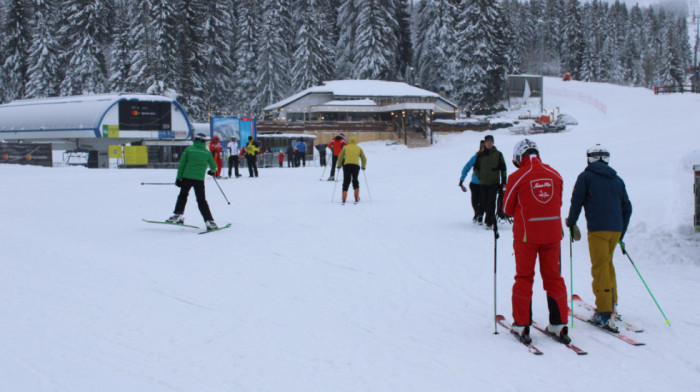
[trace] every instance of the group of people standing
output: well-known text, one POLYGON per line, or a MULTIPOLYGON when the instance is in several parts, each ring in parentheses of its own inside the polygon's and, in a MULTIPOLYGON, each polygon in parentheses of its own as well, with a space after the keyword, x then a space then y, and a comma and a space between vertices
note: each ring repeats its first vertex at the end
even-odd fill
MULTIPOLYGON (((465 191, 463 183, 469 170, 474 169, 470 186, 475 223, 481 222, 481 216, 485 213, 487 227, 494 223, 495 200, 498 189, 504 189, 503 211, 506 215, 513 218, 513 242, 516 272, 512 293, 513 330, 523 342, 530 343, 529 327, 532 323, 532 291, 536 261, 539 256, 541 274, 549 311, 548 331, 566 343, 570 342, 567 325, 569 310, 567 303, 567 289, 561 274, 561 241, 564 235, 561 219, 561 210, 563 195, 563 179, 557 171, 541 161, 539 148, 532 140, 524 139, 515 146, 512 161, 517 170, 506 178, 505 165, 502 154, 493 146, 493 136, 488 135, 480 143, 480 151, 469 159, 462 172, 459 185, 465 191)), ((610 154, 608 150, 597 145, 587 150, 587 167, 578 177, 573 190, 570 209, 564 224, 569 228, 571 241, 579 241, 581 236, 577 223, 582 208, 584 209, 587 222, 593 291, 596 298, 596 311, 592 322, 611 331, 618 331, 615 321, 617 314, 617 288, 613 260, 613 251, 622 240, 629 224, 632 207, 623 181, 609 165, 610 154)))

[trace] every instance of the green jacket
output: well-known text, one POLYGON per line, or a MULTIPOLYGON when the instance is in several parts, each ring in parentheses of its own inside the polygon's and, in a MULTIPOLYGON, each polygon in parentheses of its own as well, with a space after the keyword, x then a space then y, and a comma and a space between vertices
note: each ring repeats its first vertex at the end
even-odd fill
POLYGON ((201 141, 195 141, 193 145, 185 149, 178 165, 177 178, 175 179, 179 180, 183 178, 195 180, 204 180, 208 165, 212 171, 217 171, 217 166, 212 154, 207 148, 205 142, 201 141))
POLYGON ((350 164, 360 165, 360 159, 362 163, 360 167, 364 170, 366 166, 367 159, 362 149, 357 144, 356 137, 349 137, 349 144, 343 147, 338 157, 337 166, 339 169, 341 165, 350 164))
POLYGON ((507 182, 507 174, 505 161, 501 152, 494 147, 491 149, 486 149, 482 152, 477 154, 477 158, 473 168, 473 171, 479 180, 479 183, 483 185, 505 185, 507 182), (499 173, 500 175, 500 183, 499 180, 499 173))

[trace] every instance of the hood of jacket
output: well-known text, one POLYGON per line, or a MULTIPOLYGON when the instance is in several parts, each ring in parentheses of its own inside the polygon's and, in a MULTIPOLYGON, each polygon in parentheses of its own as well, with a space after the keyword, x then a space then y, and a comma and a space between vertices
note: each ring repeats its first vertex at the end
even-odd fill
POLYGON ((614 178, 617 174, 615 170, 608 165, 600 161, 596 161, 589 164, 585 170, 592 173, 609 178, 614 178))
POLYGON ((357 144, 357 140, 356 137, 350 137, 348 141, 349 144, 357 144))

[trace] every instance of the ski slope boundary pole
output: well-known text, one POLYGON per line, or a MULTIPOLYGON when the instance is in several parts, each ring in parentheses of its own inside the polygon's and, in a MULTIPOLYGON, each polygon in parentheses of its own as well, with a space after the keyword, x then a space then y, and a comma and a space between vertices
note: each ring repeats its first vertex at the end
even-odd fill
POLYGON ((231 204, 227 197, 226 196, 224 192, 217 181, 215 176, 213 176, 211 177, 215 180, 214 181, 221 192, 223 196, 229 205, 231 204))
POLYGON ((642 281, 653 300, 664 318, 667 325, 671 326, 670 321, 666 316, 652 292, 639 271, 636 266, 625 247, 624 243, 622 241, 618 241, 619 244, 624 255, 625 254, 633 266, 638 275, 642 281))

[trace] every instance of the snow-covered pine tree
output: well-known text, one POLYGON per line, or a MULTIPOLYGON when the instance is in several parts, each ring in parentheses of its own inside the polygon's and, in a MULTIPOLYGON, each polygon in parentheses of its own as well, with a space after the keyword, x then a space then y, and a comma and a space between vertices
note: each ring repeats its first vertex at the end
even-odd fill
POLYGON ((357 21, 356 23, 357 15, 356 0, 345 0, 340 7, 338 11, 337 23, 339 30, 339 36, 336 45, 335 74, 339 79, 347 79, 351 77, 353 72, 355 41, 357 21))
POLYGON ((35 25, 32 44, 29 53, 29 63, 30 65, 28 69, 29 77, 26 87, 26 98, 34 98, 54 96, 58 95, 58 69, 59 65, 57 53, 58 49, 58 42, 54 33, 57 29, 51 16, 55 10, 53 0, 35 0, 34 27, 35 25))
POLYGON ((144 92, 151 86, 155 85, 155 60, 154 56, 155 48, 151 25, 151 10, 153 6, 151 0, 134 1, 129 0, 131 15, 129 19, 129 38, 133 45, 131 53, 131 57, 128 61, 130 65, 124 84, 126 89, 137 92, 144 92))
POLYGON ((71 42, 67 50, 68 65, 65 76, 60 86, 61 95, 77 95, 102 93, 107 90, 108 68, 103 50, 108 38, 107 18, 105 16, 107 10, 103 0, 68 0, 64 2, 66 9, 66 21, 62 30, 71 42))
POLYGON ((464 0, 460 11, 457 38, 459 50, 456 57, 455 83, 458 83, 453 95, 460 104, 471 106, 490 106, 495 104, 503 98, 505 76, 508 65, 506 64, 504 32, 502 10, 496 0, 464 0))
POLYGON ((187 109, 190 116, 199 121, 206 120, 209 108, 207 106, 204 89, 207 65, 206 59, 208 50, 205 44, 205 31, 204 26, 208 5, 208 0, 182 0, 179 10, 180 24, 179 32, 177 36, 178 66, 176 77, 179 96, 178 100, 187 109))
POLYGON ((424 88, 434 91, 444 90, 450 92, 454 90, 452 83, 458 72, 468 71, 465 67, 467 63, 455 63, 456 45, 460 47, 460 52, 469 57, 469 53, 459 45, 466 45, 466 41, 457 42, 458 38, 455 23, 457 15, 457 8, 448 0, 436 0, 420 8, 424 13, 417 25, 419 30, 415 31, 421 46, 416 48, 417 65, 416 74, 418 83, 424 88))
POLYGON ((208 7, 204 24, 206 68, 204 78, 205 104, 207 108, 227 111, 232 109, 231 102, 231 95, 234 90, 233 77, 235 70, 235 65, 232 61, 232 52, 235 39, 233 27, 234 23, 232 12, 234 0, 208 2, 208 7))
POLYGON ((253 108, 257 111, 269 105, 286 97, 290 89, 289 71, 291 67, 284 27, 279 22, 281 8, 286 7, 286 0, 264 0, 262 12, 262 18, 258 43, 257 75, 255 81, 257 90, 252 103, 253 108))
POLYGON ((110 71, 109 86, 110 91, 117 92, 122 92, 135 91, 135 86, 129 84, 130 74, 132 70, 135 46, 131 29, 131 21, 134 17, 133 8, 128 1, 116 1, 113 45, 111 47, 112 51, 110 71))
POLYGON ((178 83, 180 70, 178 70, 180 56, 178 45, 178 36, 182 27, 180 23, 181 19, 179 12, 181 0, 151 0, 151 6, 149 14, 149 34, 152 41, 151 51, 144 54, 147 58, 145 71, 139 73, 150 82, 146 91, 152 94, 166 94, 175 98, 179 95, 175 91, 178 83))
POLYGON ((398 25, 392 2, 379 2, 372 0, 357 0, 356 5, 358 10, 353 61, 354 66, 352 77, 358 79, 369 79, 390 80, 395 78, 396 72, 396 55, 398 46, 396 40, 398 25))
POLYGON ((544 36, 545 64, 545 74, 552 74, 557 75, 560 71, 560 62, 563 37, 562 27, 564 16, 564 0, 546 0, 544 19, 544 24, 545 32, 544 36))
POLYGON ((29 51, 32 41, 31 27, 32 10, 27 0, 9 0, 6 6, 3 34, 1 56, 2 60, 1 67, 3 83, 3 103, 16 99, 23 99, 26 94, 26 85, 29 79, 29 51))
POLYGON ((394 0, 394 6, 397 22, 398 24, 396 32, 397 53, 396 56, 396 73, 395 78, 399 80, 406 80, 407 70, 411 65, 412 63, 413 52, 411 44, 411 20, 409 12, 409 0, 394 0))
POLYGON ((250 113, 253 109, 253 100, 257 91, 256 78, 258 58, 258 47, 257 45, 259 33, 258 28, 262 22, 259 19, 260 11, 260 3, 256 0, 239 0, 237 23, 237 38, 235 50, 235 57, 237 66, 235 76, 236 89, 234 92, 234 99, 236 111, 244 113, 250 113))
POLYGON ((578 0, 566 0, 565 7, 565 12, 564 23, 562 27, 563 39, 561 61, 561 75, 569 71, 574 79, 580 79, 581 67, 585 45, 584 44, 582 27, 581 8, 580 4, 578 0))
POLYGON ((314 0, 304 0, 299 9, 299 23, 296 44, 296 50, 293 57, 292 80, 292 86, 294 91, 302 90, 312 86, 319 85, 321 81, 332 79, 332 70, 333 64, 332 49, 329 44, 327 32, 328 32, 327 21, 318 1, 314 0))

